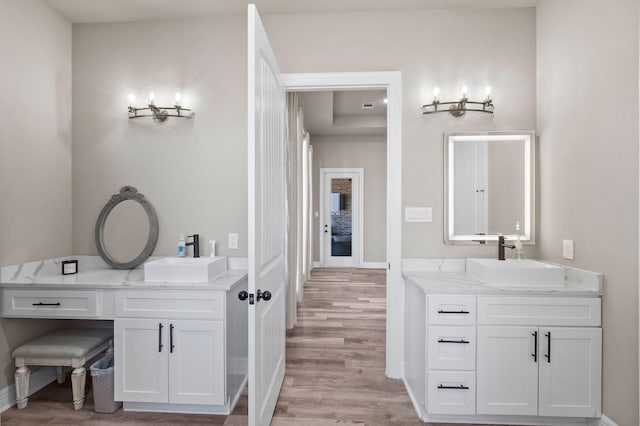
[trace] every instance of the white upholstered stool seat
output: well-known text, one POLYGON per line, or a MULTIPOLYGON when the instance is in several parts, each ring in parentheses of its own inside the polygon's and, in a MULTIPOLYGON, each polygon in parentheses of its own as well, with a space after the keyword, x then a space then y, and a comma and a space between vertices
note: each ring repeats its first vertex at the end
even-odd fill
POLYGON ((72 388, 74 409, 81 409, 84 403, 84 393, 86 381, 86 372, 83 366, 92 358, 106 350, 112 350, 112 343, 113 333, 111 329, 84 328, 69 328, 56 330, 35 339, 17 348, 13 353, 16 368, 15 381, 17 405, 19 409, 26 408, 28 400, 28 392, 30 372, 27 366, 56 366, 59 384, 64 382, 63 367, 72 367, 72 388))

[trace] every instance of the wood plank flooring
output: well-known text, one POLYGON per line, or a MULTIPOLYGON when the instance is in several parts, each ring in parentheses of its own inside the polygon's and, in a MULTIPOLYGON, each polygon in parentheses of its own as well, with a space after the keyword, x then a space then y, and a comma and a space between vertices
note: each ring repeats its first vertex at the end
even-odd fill
MULTIPOLYGON (((299 305, 298 325, 287 333, 287 362, 286 375, 272 422, 273 426, 284 425, 314 426, 335 425, 425 425, 417 418, 402 381, 385 378, 386 271, 382 270, 344 269, 315 269, 305 288, 304 302, 299 305)), ((75 412, 72 407, 70 383, 63 385, 54 383, 32 396, 26 410, 10 409, 0 415, 1 426, 18 425, 165 425, 196 425, 200 424, 234 426, 246 425, 247 401, 245 393, 231 416, 196 415, 124 412, 120 410, 112 414, 94 414, 90 380, 87 384, 88 397, 83 409, 75 412)))

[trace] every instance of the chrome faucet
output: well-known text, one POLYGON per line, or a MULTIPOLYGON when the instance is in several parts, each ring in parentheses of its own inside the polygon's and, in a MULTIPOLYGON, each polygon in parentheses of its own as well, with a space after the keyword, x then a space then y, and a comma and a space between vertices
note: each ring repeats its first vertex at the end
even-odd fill
POLYGON ((194 240, 185 244, 187 246, 193 246, 193 256, 194 258, 198 258, 200 257, 199 250, 199 234, 193 234, 195 235, 187 236, 187 238, 191 238, 194 240))
POLYGON ((514 245, 505 244, 505 239, 504 235, 499 235, 498 238, 498 260, 500 260, 504 261, 505 259, 505 247, 507 248, 514 249, 517 247, 514 245))

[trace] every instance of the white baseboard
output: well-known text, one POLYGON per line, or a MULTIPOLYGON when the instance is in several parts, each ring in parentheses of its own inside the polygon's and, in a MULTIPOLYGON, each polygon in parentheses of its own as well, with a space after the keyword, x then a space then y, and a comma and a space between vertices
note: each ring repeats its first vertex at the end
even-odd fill
POLYGON ((387 263, 385 262, 363 262, 361 266, 361 268, 370 269, 386 269, 387 267, 387 263))
MULTIPOLYGON (((56 372, 55 367, 43 367, 36 371, 31 372, 29 383, 29 395, 33 394, 46 386, 56 380, 56 372)), ((0 390, 0 413, 5 411, 16 404, 16 398, 15 385, 13 384, 0 390)))
POLYGON ((605 415, 602 415, 598 425, 601 426, 618 426, 615 422, 610 419, 605 415))

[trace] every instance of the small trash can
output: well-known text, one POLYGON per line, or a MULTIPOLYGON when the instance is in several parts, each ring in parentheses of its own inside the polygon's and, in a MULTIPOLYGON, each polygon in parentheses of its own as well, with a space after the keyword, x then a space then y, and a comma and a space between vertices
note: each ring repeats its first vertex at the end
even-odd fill
POLYGON ((94 401, 94 411, 98 413, 112 413, 119 409, 122 404, 121 402, 114 401, 114 358, 113 354, 107 354, 101 358, 90 366, 92 381, 94 401))

